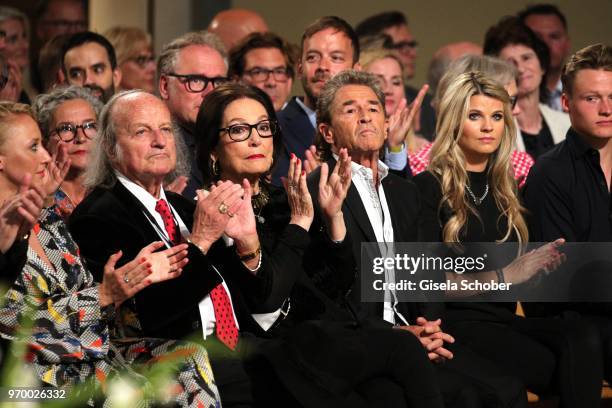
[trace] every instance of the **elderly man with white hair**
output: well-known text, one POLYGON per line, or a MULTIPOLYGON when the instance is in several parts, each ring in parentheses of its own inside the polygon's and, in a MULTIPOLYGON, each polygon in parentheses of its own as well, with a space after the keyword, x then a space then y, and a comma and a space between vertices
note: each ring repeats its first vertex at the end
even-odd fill
POLYGON ((245 213, 252 214, 250 186, 224 182, 213 186, 208 194, 199 189, 197 206, 193 201, 162 189, 162 181, 174 170, 177 160, 177 141, 168 108, 157 96, 141 91, 126 91, 113 97, 101 113, 99 133, 93 151, 85 183, 92 191, 72 213, 70 228, 95 276, 101 277, 103 262, 109 254, 121 249, 128 260, 145 243, 162 241, 169 247, 188 242, 188 262, 179 277, 145 289, 121 309, 123 337, 152 336, 168 338, 180 338, 194 334, 202 339, 209 352, 217 384, 225 406, 252 404, 251 384, 240 357, 251 342, 242 342, 243 333, 257 329, 247 306, 247 299, 256 304, 257 284, 262 275, 260 246, 256 231, 241 221, 245 213), (238 285, 253 279, 253 293, 241 293, 238 285), (220 238, 224 233, 233 239, 235 250, 231 250, 220 238), (222 257, 226 268, 216 267, 211 262, 222 257))

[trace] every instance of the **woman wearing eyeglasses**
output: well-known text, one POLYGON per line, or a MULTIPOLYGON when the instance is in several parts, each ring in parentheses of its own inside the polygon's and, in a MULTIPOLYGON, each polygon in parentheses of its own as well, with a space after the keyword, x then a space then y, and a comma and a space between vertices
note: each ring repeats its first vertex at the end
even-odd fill
POLYGON ((156 64, 152 49, 151 39, 149 34, 136 27, 124 27, 118 26, 108 30, 103 34, 111 43, 115 50, 117 58, 117 63, 122 73, 122 77, 119 86, 120 90, 141 89, 151 93, 155 93, 156 64))
POLYGON ((63 145, 70 160, 70 168, 63 182, 55 194, 55 201, 63 217, 66 221, 73 210, 83 199, 87 192, 83 182, 83 176, 89 160, 89 153, 92 146, 92 141, 97 135, 97 120, 98 114, 102 107, 100 101, 84 88, 75 86, 58 88, 48 94, 42 94, 35 101, 34 105, 36 117, 43 136, 44 144, 51 154, 56 154, 63 145))
MULTIPOLYGON (((272 366, 281 382, 302 407, 336 406, 371 407, 385 406, 438 407, 444 405, 437 384, 433 378, 433 366, 427 358, 427 351, 413 334, 373 321, 358 321, 346 310, 338 305, 354 282, 355 264, 341 209, 351 182, 350 158, 344 149, 339 152, 338 164, 331 173, 323 163, 319 185, 319 201, 325 225, 313 225, 314 209, 300 160, 292 154, 288 174, 284 180, 285 190, 271 185, 267 179, 282 142, 271 100, 261 89, 240 84, 225 84, 208 94, 200 109, 196 126, 199 143, 197 157, 206 185, 214 189, 218 181, 229 180, 239 184, 248 181, 253 212, 236 221, 257 231, 260 247, 254 256, 260 260, 251 282, 242 282, 241 289, 246 297, 252 297, 262 290, 272 293, 265 305, 250 303, 252 316, 263 330, 255 335, 276 339, 258 349, 272 366)), ((280 396, 284 395, 269 376, 256 371, 255 387, 263 383, 277 405, 294 406, 296 401, 279 403, 280 396)), ((252 254, 237 254, 249 259, 252 254)))

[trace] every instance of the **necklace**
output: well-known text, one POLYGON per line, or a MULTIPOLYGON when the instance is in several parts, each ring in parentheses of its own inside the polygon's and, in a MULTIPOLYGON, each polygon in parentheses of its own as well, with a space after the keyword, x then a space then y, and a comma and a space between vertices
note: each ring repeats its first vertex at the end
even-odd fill
POLYGON ((476 205, 480 205, 487 195, 489 190, 489 187, 488 182, 485 187, 485 190, 481 197, 476 197, 475 195, 467 184, 466 185, 465 187, 467 191, 476 205))
POLYGON ((261 224, 265 223, 265 218, 261 214, 264 208, 267 204, 269 200, 269 195, 266 190, 263 183, 260 183, 260 190, 258 194, 252 196, 251 200, 253 209, 255 214, 256 220, 261 224))

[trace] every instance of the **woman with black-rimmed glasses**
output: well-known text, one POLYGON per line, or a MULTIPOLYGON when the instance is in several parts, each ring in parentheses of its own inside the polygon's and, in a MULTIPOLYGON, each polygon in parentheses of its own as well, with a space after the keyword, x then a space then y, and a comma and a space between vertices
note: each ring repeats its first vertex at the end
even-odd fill
MULTIPOLYGON (((255 336, 275 339, 258 348, 257 356, 262 356, 278 378, 256 370, 254 384, 257 389, 263 382, 274 405, 311 407, 332 406, 371 407, 440 407, 444 404, 427 355, 434 348, 427 348, 413 335, 376 320, 359 319, 340 304, 353 284, 356 274, 351 242, 342 215, 342 204, 351 183, 351 160, 345 148, 339 151, 338 164, 331 172, 326 163, 322 165, 317 199, 324 225, 313 224, 315 212, 300 159, 291 154, 287 177, 283 179, 285 190, 271 185, 268 180, 275 158, 282 147, 281 133, 270 97, 258 88, 239 84, 224 84, 210 92, 200 107, 196 127, 198 146, 197 159, 206 187, 214 191, 219 182, 241 183, 250 199, 252 211, 233 214, 225 212, 234 222, 257 233, 259 243, 257 251, 245 254, 230 243, 226 250, 237 253, 246 263, 253 257, 259 261, 248 280, 235 276, 236 283, 249 302, 250 316, 238 316, 241 327, 258 327, 255 336), (264 293, 266 302, 252 301, 264 293), (287 396, 277 382, 282 384, 291 396, 287 396)), ((435 340, 426 347, 438 347, 442 341, 435 340)), ((227 263, 231 256, 227 256, 218 263, 227 263)), ((221 384, 220 393, 223 401, 224 390, 221 384)), ((226 229, 227 237, 233 235, 226 229)))
POLYGON ((65 220, 69 217, 73 210, 83 199, 87 192, 83 182, 84 173, 89 160, 89 152, 92 146, 92 140, 97 136, 97 118, 102 106, 99 100, 92 95, 87 89, 75 86, 58 88, 48 94, 42 94, 35 101, 34 106, 38 124, 42 132, 44 144, 51 154, 56 153, 64 145, 70 161, 70 168, 66 177, 60 187, 55 194, 55 201, 65 220))

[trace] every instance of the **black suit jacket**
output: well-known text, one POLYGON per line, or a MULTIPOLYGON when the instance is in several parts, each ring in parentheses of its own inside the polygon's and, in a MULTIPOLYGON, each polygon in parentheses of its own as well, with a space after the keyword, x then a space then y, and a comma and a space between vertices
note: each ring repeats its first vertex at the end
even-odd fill
MULTIPOLYGON (((242 288, 255 278, 242 264, 233 251, 229 250, 220 240, 216 242, 205 257, 194 244, 189 244, 188 253, 189 262, 179 277, 163 282, 152 284, 135 295, 133 299, 145 337, 180 338, 192 333, 201 326, 198 304, 206 295, 224 279, 230 290, 235 313, 240 325, 240 330, 261 334, 261 330, 252 318, 242 288)), ((96 188, 77 206, 70 219, 69 228, 96 280, 101 281, 105 264, 109 256, 120 249, 124 252, 119 264, 130 262, 143 247, 161 239, 144 214, 145 208, 121 183, 116 182, 112 189, 96 188)), ((192 201, 171 192, 166 192, 166 197, 189 229, 192 224, 195 205, 192 201)), ((262 300, 252 298, 251 303, 257 303, 262 300)), ((253 290, 253 294, 260 294, 264 291, 253 290)))
POLYGON ((276 114, 282 132, 283 148, 278 157, 275 166, 272 177, 273 185, 281 186, 280 177, 287 175, 289 166, 289 156, 292 152, 301 159, 304 159, 304 153, 314 143, 316 131, 313 127, 306 113, 296 101, 297 97, 293 97, 284 109, 276 114))
MULTIPOLYGON (((353 252, 357 265, 357 278, 351 289, 346 295, 347 302, 360 320, 369 319, 382 319, 383 313, 383 303, 361 303, 361 242, 377 242, 376 236, 368 218, 364 205, 355 186, 351 185, 342 208, 347 230, 353 244, 353 252)), ((383 180, 382 184, 391 216, 395 242, 413 242, 418 240, 418 220, 421 204, 419 192, 415 184, 411 181, 390 172, 383 180)), ((416 317, 426 314, 425 305, 401 302, 398 305, 398 311, 409 320, 413 321, 416 317)), ((318 182, 320 175, 319 168, 309 176, 309 187, 312 196, 315 201, 317 225, 322 224, 317 200, 318 194, 318 182)), ((330 173, 337 163, 333 159, 328 162, 330 173)))

